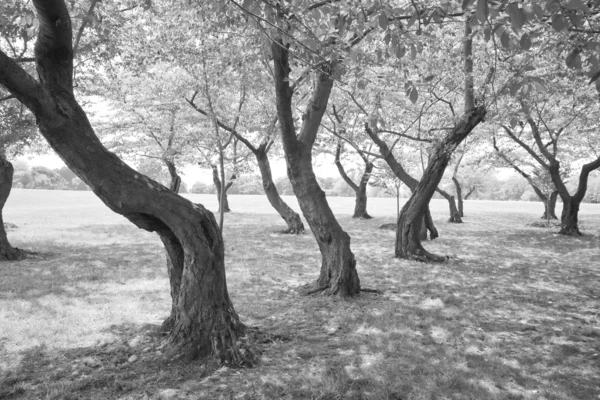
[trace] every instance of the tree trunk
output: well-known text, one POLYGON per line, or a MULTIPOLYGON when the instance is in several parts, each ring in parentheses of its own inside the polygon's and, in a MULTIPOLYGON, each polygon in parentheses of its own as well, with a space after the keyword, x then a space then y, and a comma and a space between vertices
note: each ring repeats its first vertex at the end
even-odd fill
POLYGON ((456 148, 485 116, 486 110, 482 105, 465 114, 453 129, 438 145, 431 156, 430 161, 420 181, 409 199, 403 208, 398 223, 396 238, 396 247, 395 252, 397 257, 427 261, 443 261, 448 258, 428 253, 422 246, 419 235, 423 218, 426 212, 426 208, 441 180, 452 154, 456 148))
POLYGON ((561 234, 572 236, 580 236, 582 235, 578 227, 578 215, 580 204, 580 202, 578 202, 573 199, 566 202, 565 203, 563 199, 563 208, 561 216, 561 228, 559 232, 561 234))
POLYGON ((361 180, 355 191, 355 207, 354 212, 352 218, 369 219, 373 218, 367 213, 367 188, 368 182, 370 178, 373 167, 372 163, 368 162, 365 166, 361 180))
POLYGON ((33 112, 42 135, 71 170, 86 183, 99 198, 113 211, 124 216, 141 229, 158 232, 171 259, 170 275, 173 300, 170 340, 175 355, 181 355, 188 359, 212 355, 225 364, 243 364, 251 361, 253 353, 240 351, 238 338, 246 331, 234 309, 228 294, 225 277, 223 240, 213 214, 200 205, 196 205, 131 168, 103 146, 95 134, 85 113, 73 95, 72 26, 64 0, 33 0, 40 21, 35 52, 39 81, 35 80, 16 63, 0 52, 0 82, 33 112))
POLYGON ((14 170, 13 165, 0 154, 0 261, 8 261, 21 259, 23 255, 22 251, 17 248, 12 247, 8 240, 3 219, 3 208, 10 194, 12 186, 14 170))
POLYGON ((549 202, 547 198, 543 199, 542 200, 544 204, 544 215, 540 218, 546 220, 549 219, 558 219, 555 212, 556 205, 558 194, 558 190, 557 192, 556 190, 551 193, 549 202))
MULTIPOLYGON (((397 178, 407 186, 411 191, 413 193, 419 182, 409 174, 397 160, 385 142, 379 138, 376 132, 370 127, 368 123, 365 123, 365 131, 378 147, 381 155, 397 178)), ((419 237, 423 240, 427 240, 427 230, 429 230, 431 240, 439 236, 436 228, 435 228, 428 206, 427 211, 428 217, 421 225, 423 232, 420 232, 419 237)))
POLYGON ((292 107, 292 90, 289 77, 290 70, 288 49, 281 37, 272 43, 271 48, 273 59, 275 91, 278 117, 289 178, 303 214, 318 244, 322 257, 322 263, 320 275, 314 287, 308 290, 308 294, 320 292, 343 297, 353 296, 360 292, 360 283, 356 269, 356 261, 350 247, 350 237, 341 227, 337 221, 326 200, 325 194, 318 184, 312 168, 312 149, 333 85, 333 77, 338 67, 334 60, 316 70, 315 87, 311 99, 306 108, 300 133, 296 132, 292 107))
POLYGON ((303 233, 305 229, 302 221, 298 213, 297 213, 286 204, 280 196, 274 183, 272 178, 272 174, 269 161, 268 156, 265 150, 265 146, 261 145, 256 150, 255 154, 261 175, 262 178, 263 188, 269 202, 284 220, 289 228, 283 233, 298 234, 303 233))
POLYGON ((171 181, 169 185, 169 187, 173 192, 178 193, 179 193, 180 188, 181 184, 181 178, 178 174, 175 166, 173 162, 169 160, 165 159, 163 159, 163 161, 167 167, 170 175, 171 181))
POLYGON ((452 179, 455 185, 457 202, 458 202, 458 213, 461 218, 464 218, 464 205, 462 194, 462 188, 458 180, 454 175, 452 179))
POLYGON ((350 186, 355 193, 355 209, 352 218, 369 219, 373 218, 367 213, 367 196, 366 191, 368 182, 370 178, 373 167, 373 164, 364 159, 365 163, 365 169, 362 174, 360 183, 357 185, 347 174, 341 162, 340 158, 342 147, 341 140, 337 145, 334 162, 342 179, 350 186))
POLYGON ((448 202, 449 206, 449 217, 448 222, 453 223, 461 223, 463 222, 461 218, 460 214, 456 205, 455 197, 449 194, 442 189, 436 188, 436 191, 442 195, 448 202))
POLYGON ((222 182, 220 178, 219 179, 219 174, 218 169, 216 165, 212 165, 213 177, 213 183, 217 190, 217 194, 219 207, 218 213, 219 211, 220 213, 222 208, 224 212, 231 212, 228 202, 227 192, 229 188, 233 185, 232 181, 227 182, 223 195, 222 192, 222 182))

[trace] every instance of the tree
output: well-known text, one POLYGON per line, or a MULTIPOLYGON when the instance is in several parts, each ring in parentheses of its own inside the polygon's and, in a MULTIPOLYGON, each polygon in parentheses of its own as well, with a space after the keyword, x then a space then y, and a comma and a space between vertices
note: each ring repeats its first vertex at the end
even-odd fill
POLYGON ((332 113, 328 114, 331 121, 332 128, 322 125, 327 129, 337 138, 337 144, 335 147, 334 162, 339 173, 344 182, 351 188, 355 198, 355 206, 352 218, 369 219, 373 218, 367 213, 367 188, 374 166, 370 152, 370 145, 365 146, 368 148, 361 147, 357 142, 360 141, 360 136, 356 134, 355 130, 356 122, 348 124, 345 120, 345 113, 341 110, 332 105, 332 113), (356 183, 348 174, 342 163, 341 157, 343 152, 344 143, 348 143, 356 152, 364 165, 363 171, 358 173, 358 183, 356 183))
POLYGON ((526 172, 526 171, 518 166, 516 160, 511 160, 508 155, 499 149, 496 141, 496 137, 493 137, 493 146, 496 153, 507 165, 511 167, 524 178, 525 178, 544 205, 544 212, 541 218, 544 219, 557 219, 555 212, 555 209, 558 192, 554 187, 551 180, 548 180, 549 176, 538 168, 531 173, 526 172))
POLYGON ((238 339, 246 330, 234 309, 228 294, 225 277, 223 240, 213 215, 201 205, 194 204, 130 168, 101 144, 75 97, 73 89, 73 66, 72 25, 64 0, 33 0, 39 23, 39 31, 35 48, 35 57, 39 82, 2 51, 0 55, 0 83, 35 115, 40 132, 73 172, 79 176, 109 208, 125 217, 140 228, 158 233, 165 246, 170 262, 168 266, 173 304, 169 331, 171 343, 178 351, 190 357, 212 355, 227 363, 243 363, 249 358, 240 351, 238 339))

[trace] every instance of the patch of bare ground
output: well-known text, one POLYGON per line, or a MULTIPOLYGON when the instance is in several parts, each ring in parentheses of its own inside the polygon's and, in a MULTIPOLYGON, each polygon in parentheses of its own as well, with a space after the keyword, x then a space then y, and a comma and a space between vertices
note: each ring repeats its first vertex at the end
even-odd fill
POLYGON ((600 213, 582 214, 584 237, 572 238, 555 234, 556 229, 528 225, 539 219, 539 213, 495 212, 485 209, 471 210, 467 201, 465 224, 447 224, 444 210, 434 214, 441 238, 423 244, 432 252, 451 256, 446 264, 425 264, 393 258, 394 231, 377 229, 381 224, 394 221, 392 216, 357 221, 344 214, 339 220, 351 236, 362 286, 382 290, 384 295, 366 293, 348 301, 322 296, 300 296, 298 288, 318 277, 320 256, 312 235, 283 235, 275 233, 283 224, 278 216, 235 212, 226 216, 225 237, 227 278, 234 305, 245 323, 262 333, 250 335, 260 353, 261 364, 251 369, 231 369, 200 361, 189 363, 169 362, 163 353, 164 339, 156 329, 170 308, 163 251, 157 239, 122 224, 69 227, 63 234, 64 240, 49 240, 27 245, 56 256, 22 261, 17 268, 0 268, 0 360, 12 359, 4 363, 0 378, 0 399, 406 399, 532 399, 537 400, 600 399, 600 289, 600 213), (92 238, 88 244, 75 238, 92 238))

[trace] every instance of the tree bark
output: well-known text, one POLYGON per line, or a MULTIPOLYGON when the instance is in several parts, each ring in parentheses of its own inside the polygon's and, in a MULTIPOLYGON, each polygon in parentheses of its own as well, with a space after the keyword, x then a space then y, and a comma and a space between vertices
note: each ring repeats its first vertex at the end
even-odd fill
POLYGON ((167 167, 170 175, 171 181, 169 185, 169 187, 173 192, 178 193, 179 193, 180 188, 181 184, 181 178, 177 172, 175 165, 172 161, 165 159, 163 159, 163 161, 167 167))
POLYGON ((449 206, 449 217, 448 222, 453 223, 463 223, 462 219, 456 204, 455 197, 441 189, 437 188, 436 187, 436 191, 442 195, 448 202, 449 206))
POLYGON ((290 70, 288 48, 280 37, 272 43, 271 48, 274 64, 274 81, 278 114, 289 179, 304 216, 318 244, 322 257, 322 262, 320 275, 315 285, 307 291, 307 294, 322 292, 326 294, 347 297, 360 293, 360 283, 356 269, 356 261, 350 247, 350 236, 341 228, 327 202, 325 194, 318 184, 312 168, 312 149, 333 85, 333 77, 338 67, 336 61, 321 64, 316 73, 316 85, 310 101, 306 108, 301 129, 298 135, 294 124, 294 117, 292 109, 292 99, 293 91, 289 84, 289 76, 290 70))
POLYGON ((464 218, 464 203, 462 195, 462 188, 456 176, 452 176, 452 180, 454 183, 456 191, 456 197, 458 205, 458 213, 461 218, 464 218))
POLYGON ((338 142, 334 162, 342 179, 350 186, 355 193, 355 206, 352 218, 367 219, 373 218, 367 213, 367 198, 366 189, 374 166, 371 162, 365 161, 365 168, 361 177, 361 179, 358 185, 348 176, 340 160, 340 156, 342 148, 341 142, 338 142))
POLYGON ((14 169, 11 163, 0 154, 0 261, 10 261, 22 259, 23 255, 21 250, 12 246, 9 242, 3 219, 3 209, 11 191, 13 179, 14 169))
MULTIPOLYGON (((380 139, 376 132, 372 130, 368 123, 365 123, 365 131, 368 135, 378 147, 381 155, 397 178, 405 184, 411 191, 413 194, 419 182, 407 172, 394 156, 392 152, 384 141, 380 139)), ((433 240, 439 236, 437 230, 434 225, 428 206, 427 207, 427 217, 421 225, 419 236, 421 240, 427 240, 427 232, 429 229, 430 235, 430 239, 433 240)))
POLYGON ((480 122, 484 120, 486 110, 482 105, 465 114, 453 129, 436 147, 432 155, 422 178, 409 199, 402 209, 397 228, 395 253, 397 257, 426 261, 444 261, 448 258, 431 254, 424 249, 419 238, 419 233, 426 209, 441 179, 453 153, 456 148, 480 122))
POLYGON ((572 199, 566 201, 565 203, 563 199, 563 209, 561 215, 561 228, 559 233, 570 236, 581 236, 582 234, 579 229, 578 224, 578 215, 580 204, 580 202, 575 201, 572 199))
POLYGON ((541 199, 544 203, 544 213, 541 218, 545 220, 550 219, 558 219, 555 212, 556 204, 558 195, 558 191, 554 190, 551 194, 549 200, 545 195, 546 199, 541 199))
POLYGON ((211 165, 212 169, 213 179, 214 186, 216 187, 219 207, 218 213, 219 211, 220 213, 222 208, 224 212, 230 212, 231 210, 229 206, 228 201, 227 192, 232 185, 234 185, 232 181, 227 182, 224 188, 224 193, 222 193, 222 182, 219 177, 219 173, 218 169, 216 165, 211 165))
POLYGON ((0 51, 0 82, 34 113, 41 133, 70 169, 81 178, 110 209, 124 216, 141 229, 159 233, 171 260, 170 271, 173 302, 170 342, 175 354, 184 356, 188 359, 212 355, 225 364, 243 364, 251 361, 250 353, 240 351, 238 338, 246 331, 234 309, 228 294, 225 277, 223 240, 213 214, 200 205, 196 205, 131 168, 102 145, 73 94, 72 26, 64 0, 33 0, 39 20, 39 32, 35 50, 36 64, 40 80, 36 81, 17 64, 0 51))
POLYGON ((269 161, 265 146, 261 145, 256 150, 255 154, 261 175, 262 178, 263 188, 269 202, 284 220, 289 228, 283 233, 298 234, 303 233, 305 229, 302 221, 298 213, 297 213, 287 205, 280 196, 273 180, 269 161))

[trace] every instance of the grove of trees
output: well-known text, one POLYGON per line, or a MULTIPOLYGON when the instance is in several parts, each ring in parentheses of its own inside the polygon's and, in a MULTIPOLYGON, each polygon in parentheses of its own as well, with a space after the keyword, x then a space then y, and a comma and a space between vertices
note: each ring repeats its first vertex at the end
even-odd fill
MULTIPOLYGON (((540 1, 438 0, 434 1, 308 0, 128 1, 5 0, 1 5, 0 74, 1 165, 0 206, 7 200, 14 171, 7 159, 32 147, 39 133, 72 172, 33 168, 16 176, 16 187, 40 187, 44 184, 72 188, 89 187, 111 210, 122 215, 138 227, 158 234, 165 247, 173 310, 163 325, 176 355, 190 358, 212 356, 233 365, 251 365, 255 355, 242 339, 247 330, 236 313, 227 290, 222 230, 228 194, 240 187, 256 188, 247 177, 257 174, 270 203, 286 222, 288 234, 305 231, 300 215, 283 202, 280 195, 293 192, 321 253, 320 278, 305 287, 304 293, 352 297, 362 291, 350 238, 329 208, 326 193, 315 172, 321 154, 334 155, 340 178, 356 197, 355 217, 367 219, 367 183, 398 194, 403 184, 410 196, 398 215, 394 256, 428 262, 444 262, 448 257, 428 252, 424 240, 443 234, 434 226, 428 203, 436 195, 448 200, 450 222, 460 223, 467 213, 464 198, 523 199, 538 196, 544 203, 546 217, 552 216, 556 197, 562 201, 561 235, 579 235, 578 212, 582 200, 599 201, 600 135, 598 131, 600 58, 598 41, 600 1, 564 0, 540 1), (221 211, 218 222, 210 210, 181 196, 181 167, 196 164, 211 169, 221 211), (285 157, 288 181, 278 187, 268 162, 270 157, 285 157), (495 167, 513 168, 523 179, 512 184, 497 181, 489 171, 495 167)), ((0 231, 0 247, 3 258, 19 258, 6 239, 0 231)), ((197 184, 190 191, 208 192, 206 185, 197 184)))

